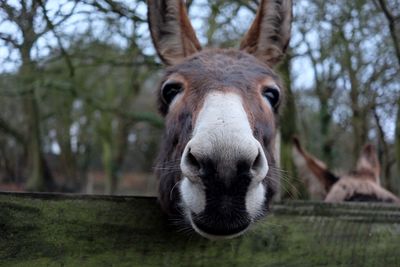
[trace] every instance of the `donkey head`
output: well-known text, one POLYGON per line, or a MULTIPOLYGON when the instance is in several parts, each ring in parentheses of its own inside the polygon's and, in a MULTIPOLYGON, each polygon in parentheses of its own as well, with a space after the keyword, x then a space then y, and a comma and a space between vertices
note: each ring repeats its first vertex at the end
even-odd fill
POLYGON ((210 238, 237 236, 246 230, 253 221, 263 216, 274 193, 278 178, 273 170, 275 162, 274 151, 278 109, 282 101, 283 91, 281 83, 272 68, 283 57, 289 41, 291 24, 291 0, 266 0, 261 2, 256 18, 241 44, 239 49, 202 49, 187 16, 184 2, 180 0, 149 0, 149 24, 154 45, 161 59, 168 67, 158 92, 159 110, 166 120, 166 127, 158 159, 157 174, 159 180, 159 200, 164 210, 171 214, 179 214, 201 235, 210 238))
MULTIPOLYGON (((370 144, 365 145, 357 161, 356 169, 339 177, 329 170, 324 163, 313 156, 303 149, 299 140, 295 137, 294 142, 295 146, 294 153, 298 167, 301 173, 312 174, 325 189, 324 198, 326 202, 359 201, 386 202, 400 203, 400 199, 380 185, 380 166, 375 147, 370 144)), ((311 183, 306 183, 310 193, 313 194, 311 183)), ((302 177, 306 182, 306 178, 302 177)))

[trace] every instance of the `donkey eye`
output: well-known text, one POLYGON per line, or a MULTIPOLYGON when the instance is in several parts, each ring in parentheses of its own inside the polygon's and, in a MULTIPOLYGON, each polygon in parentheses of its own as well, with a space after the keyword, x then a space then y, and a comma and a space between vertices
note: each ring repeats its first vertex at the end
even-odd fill
POLYGON ((167 82, 163 84, 161 91, 162 100, 167 104, 170 104, 173 100, 179 93, 183 91, 183 84, 179 82, 175 81, 167 81, 167 82))
POLYGON ((280 93, 278 88, 271 86, 267 86, 263 88, 263 90, 262 95, 266 98, 274 109, 278 107, 280 98, 280 93))

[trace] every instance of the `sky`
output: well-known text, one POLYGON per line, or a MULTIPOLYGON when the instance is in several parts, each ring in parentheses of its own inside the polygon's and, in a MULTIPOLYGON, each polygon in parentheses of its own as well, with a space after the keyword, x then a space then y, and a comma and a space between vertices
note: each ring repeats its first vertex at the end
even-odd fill
MULTIPOLYGON (((62 32, 67 35, 74 34, 78 35, 84 33, 90 26, 95 35, 101 36, 104 31, 105 24, 102 17, 90 16, 94 19, 90 25, 87 21, 87 13, 95 13, 93 8, 86 5, 79 4, 75 11, 76 14, 70 17, 63 25, 62 32)), ((295 76, 295 82, 298 87, 308 87, 312 85, 313 74, 309 60, 305 57, 293 60, 293 66, 294 72, 300 74, 295 76)), ((5 72, 11 72, 16 71, 20 63, 18 51, 10 49, 0 42, 0 73, 5 72)), ((37 59, 46 57, 51 51, 51 47, 57 47, 57 41, 53 33, 49 32, 36 42, 32 57, 37 59)), ((190 11, 191 22, 197 33, 201 33, 205 26, 203 17, 207 16, 209 10, 200 7, 208 5, 206 0, 198 0, 195 5, 190 11)), ((62 11, 68 13, 73 6, 72 1, 66 0, 49 0, 46 6, 49 12, 51 18, 55 12, 61 4, 63 6, 62 11)), ((7 33, 21 41, 21 34, 15 25, 6 21, 0 24, 0 32, 7 33)), ((237 20, 241 23, 249 25, 252 21, 254 15, 249 11, 244 10, 238 15, 243 19, 237 20)), ((137 11, 144 19, 146 16, 146 7, 144 3, 140 3, 137 7, 137 11)), ((113 37, 115 42, 122 47, 126 47, 126 40, 117 35, 113 37)), ((155 51, 152 45, 147 43, 144 47, 144 52, 148 54, 154 54, 155 51)), ((145 34, 146 42, 149 42, 148 33, 147 25, 143 25, 139 31, 145 34)), ((132 31, 132 26, 128 23, 124 23, 120 26, 124 27, 127 32, 132 31)), ((198 34, 201 43, 206 43, 206 36, 198 34)), ((38 32, 42 29, 44 25, 37 24, 33 26, 38 32)), ((18 1, 14 0, 7 1, 14 6, 19 6, 18 1)), ((292 41, 298 42, 296 35, 293 35, 292 41)), ((4 14, 0 12, 0 18, 4 18, 4 14)))
MULTIPOLYGON (((84 33, 90 28, 94 35, 100 38, 104 38, 122 47, 127 47, 127 41, 123 36, 116 34, 111 36, 103 34, 106 32, 105 27, 104 17, 95 12, 93 7, 79 3, 75 10, 76 14, 70 17, 63 25, 62 30, 59 34, 74 35, 78 36, 84 33), (87 21, 90 17, 90 23, 87 21)), ((297 56, 292 61, 292 87, 297 90, 301 90, 312 87, 314 83, 314 76, 310 60, 307 56, 297 56)), ((20 64, 18 51, 7 48, 0 40, 0 73, 16 71, 20 64)), ((191 8, 190 13, 191 21, 197 33, 203 33, 206 26, 204 18, 208 13, 208 1, 202 0, 197 0, 196 5, 191 8)), ((36 42, 32 57, 36 59, 43 59, 50 53, 53 48, 58 46, 56 38, 51 31, 44 35, 36 42)), ((50 18, 53 18, 55 12, 59 6, 62 6, 61 12, 68 13, 74 6, 73 1, 65 0, 49 0, 46 5, 50 18)), ((0 23, 0 32, 9 34, 19 40, 21 39, 21 33, 17 30, 16 26, 11 23, 3 21, 4 13, 0 11, 0 18, 3 22, 0 23)), ((139 27, 138 32, 143 35, 142 47, 144 47, 144 52, 148 54, 155 54, 154 49, 150 42, 148 27, 144 24, 139 27)), ((254 15, 249 11, 243 10, 238 16, 237 23, 245 26, 249 26, 253 19, 254 15)), ((294 45, 300 44, 296 49, 297 53, 307 49, 301 42, 301 37, 297 30, 293 30, 291 44, 294 45)), ((395 130, 393 118, 387 118, 385 121, 385 126, 389 140, 393 140, 395 130)), ((132 24, 127 20, 121 20, 118 26, 122 28, 124 32, 132 32, 133 28, 132 24)), ((137 12, 141 17, 146 18, 146 4, 140 3, 135 7, 137 12)), ((314 31, 310 31, 306 37, 312 45, 319 38, 318 33, 314 31)), ((307 1, 300 1, 293 13, 295 14, 307 8, 307 1)), ((36 31, 41 31, 44 26, 37 21, 33 26, 36 31)), ((13 0, 9 0, 8 3, 15 6, 19 6, 19 1, 13 0)), ((204 35, 198 34, 200 40, 203 44, 207 41, 204 35)), ((132 3, 128 0, 123 0, 127 3, 132 3)), ((67 40, 63 46, 68 46, 67 40)))

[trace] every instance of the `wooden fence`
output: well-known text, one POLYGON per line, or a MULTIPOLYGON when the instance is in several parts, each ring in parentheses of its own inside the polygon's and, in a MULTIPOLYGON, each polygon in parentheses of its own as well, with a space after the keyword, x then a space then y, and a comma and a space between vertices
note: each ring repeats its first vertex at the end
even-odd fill
POLYGON ((390 205, 372 204, 332 204, 294 201, 274 204, 272 214, 258 223, 245 235, 236 239, 219 241, 209 241, 186 229, 181 229, 162 214, 154 198, 111 196, 82 196, 72 195, 0 193, 0 266, 180 266, 247 266, 302 266, 306 267, 319 266, 400 266, 400 207, 390 205))

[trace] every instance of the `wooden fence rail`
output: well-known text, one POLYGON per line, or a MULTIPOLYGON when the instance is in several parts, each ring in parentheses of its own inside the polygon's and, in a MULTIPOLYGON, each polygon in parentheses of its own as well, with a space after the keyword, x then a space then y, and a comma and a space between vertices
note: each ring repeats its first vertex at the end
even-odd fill
POLYGON ((219 241, 209 241, 186 229, 180 229, 162 214, 154 198, 111 196, 90 196, 43 194, 0 193, 0 266, 187 266, 282 266, 286 267, 295 266, 311 267, 316 266, 400 266, 400 207, 390 205, 370 204, 332 204, 294 201, 274 204, 272 214, 258 223, 245 235, 236 239, 219 241))

